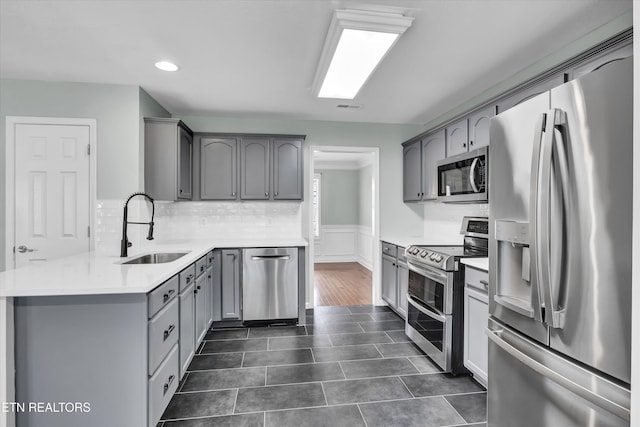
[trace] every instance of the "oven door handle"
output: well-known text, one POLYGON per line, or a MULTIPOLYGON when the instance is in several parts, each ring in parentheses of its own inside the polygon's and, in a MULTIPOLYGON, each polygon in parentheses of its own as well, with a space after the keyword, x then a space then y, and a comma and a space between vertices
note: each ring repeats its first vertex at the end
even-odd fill
POLYGON ((422 313, 432 318, 441 322, 442 323, 446 323, 446 317, 440 312, 434 309, 430 308, 429 309, 423 306, 419 301, 415 300, 412 296, 408 294, 407 297, 409 304, 413 305, 417 309, 422 313))
POLYGON ((407 260, 407 264, 409 269, 430 279, 442 284, 446 283, 447 279, 446 275, 441 274, 424 269, 414 264, 407 260))

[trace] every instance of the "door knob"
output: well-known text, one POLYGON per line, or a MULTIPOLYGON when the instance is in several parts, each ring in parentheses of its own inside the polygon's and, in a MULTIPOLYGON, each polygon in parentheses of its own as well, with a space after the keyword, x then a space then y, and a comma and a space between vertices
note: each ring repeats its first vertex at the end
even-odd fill
POLYGON ((21 253, 32 252, 37 251, 37 249, 32 249, 28 248, 24 245, 22 245, 17 248, 17 251, 21 253))

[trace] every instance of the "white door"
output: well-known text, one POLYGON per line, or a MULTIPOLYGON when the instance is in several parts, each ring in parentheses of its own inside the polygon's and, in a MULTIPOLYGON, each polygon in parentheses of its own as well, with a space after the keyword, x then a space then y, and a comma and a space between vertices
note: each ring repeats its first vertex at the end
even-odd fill
POLYGON ((90 127, 85 125, 15 124, 15 151, 15 203, 14 207, 15 229, 14 243, 15 251, 15 268, 32 263, 65 256, 90 250, 90 163, 89 159, 90 127))

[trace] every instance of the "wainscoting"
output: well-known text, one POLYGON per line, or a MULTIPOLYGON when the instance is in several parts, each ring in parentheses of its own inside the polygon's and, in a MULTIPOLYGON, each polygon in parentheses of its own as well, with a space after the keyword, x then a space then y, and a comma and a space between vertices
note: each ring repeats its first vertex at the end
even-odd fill
POLYGON ((358 225, 333 225, 329 226, 322 226, 320 232, 320 236, 314 240, 314 263, 357 262, 369 270, 373 269, 373 239, 371 227, 367 227, 358 225))

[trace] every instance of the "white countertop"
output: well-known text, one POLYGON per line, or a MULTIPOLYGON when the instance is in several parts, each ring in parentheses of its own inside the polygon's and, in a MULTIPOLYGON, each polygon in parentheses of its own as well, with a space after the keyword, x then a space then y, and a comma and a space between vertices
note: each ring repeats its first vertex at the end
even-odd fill
POLYGON ((429 244, 423 236, 399 236, 385 235, 379 240, 389 243, 397 245, 405 248, 412 245, 424 245, 429 244))
POLYGON ((0 273, 0 297, 110 294, 147 293, 215 248, 280 247, 305 247, 309 244, 302 238, 257 238, 225 239, 201 241, 193 240, 176 241, 159 244, 141 251, 129 250, 129 258, 121 258, 117 256, 88 252, 45 262, 41 264, 10 270, 0 273), (160 264, 124 265, 120 263, 127 260, 151 252, 190 252, 184 256, 172 262, 160 264))
POLYGON ((486 258, 463 258, 459 261, 462 263, 481 270, 487 271, 489 270, 488 259, 488 258, 484 257, 486 258))

